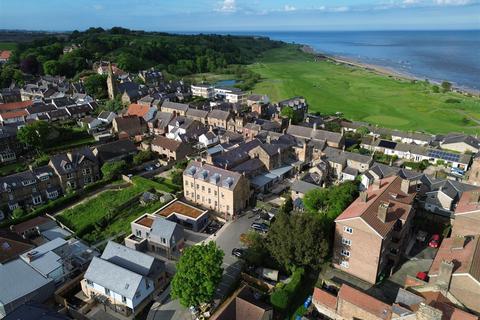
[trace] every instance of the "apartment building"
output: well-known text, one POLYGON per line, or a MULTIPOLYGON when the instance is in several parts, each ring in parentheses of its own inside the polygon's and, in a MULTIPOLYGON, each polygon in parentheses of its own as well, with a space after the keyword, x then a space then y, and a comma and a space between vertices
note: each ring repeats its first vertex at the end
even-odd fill
POLYGON ((201 97, 206 99, 210 99, 214 98, 215 94, 215 90, 213 86, 206 84, 199 84, 195 85, 191 85, 191 91, 193 96, 201 97))
POLYGON ((335 220, 335 235, 333 263, 334 267, 348 273, 372 284, 376 283, 381 274, 390 275, 391 271, 398 263, 405 247, 411 230, 411 224, 415 211, 413 205, 416 194, 416 185, 409 180, 405 180, 400 177, 389 177, 375 183, 365 191, 361 192, 360 196, 335 220))
POLYGON ((233 218, 244 209, 246 208, 249 202, 250 194, 250 187, 248 179, 241 174, 209 165, 194 161, 189 163, 183 174, 184 188, 184 195, 187 200, 225 215, 225 219, 233 218))

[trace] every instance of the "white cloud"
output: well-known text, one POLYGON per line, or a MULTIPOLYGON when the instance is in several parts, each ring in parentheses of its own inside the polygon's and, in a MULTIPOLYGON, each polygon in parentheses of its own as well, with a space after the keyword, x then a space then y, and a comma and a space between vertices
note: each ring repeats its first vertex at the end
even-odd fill
POLYGON ((457 5, 461 6, 462 5, 466 5, 472 2, 469 0, 434 0, 434 4, 435 3, 439 5, 457 5))
POLYGON ((217 11, 229 13, 232 13, 237 11, 236 1, 234 0, 225 0, 219 3, 219 7, 215 10, 217 11))
POLYGON ((329 9, 328 10, 332 12, 345 12, 350 10, 351 9, 347 6, 341 6, 339 7, 333 7, 329 9))
POLYGON ((290 12, 291 11, 296 11, 296 7, 295 7, 291 5, 285 5, 284 7, 284 11, 290 12))

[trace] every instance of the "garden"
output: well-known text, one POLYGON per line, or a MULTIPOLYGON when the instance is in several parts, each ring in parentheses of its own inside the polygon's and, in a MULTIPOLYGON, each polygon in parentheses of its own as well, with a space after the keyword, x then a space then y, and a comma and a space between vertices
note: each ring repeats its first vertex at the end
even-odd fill
POLYGON ((160 208, 164 204, 160 201, 155 201, 143 206, 138 200, 141 195, 147 191, 174 193, 180 189, 169 180, 154 181, 140 177, 133 177, 131 185, 117 191, 111 190, 105 191, 90 199, 71 208, 66 210, 58 216, 59 221, 64 224, 76 233, 76 235, 91 244, 105 240, 111 237, 125 236, 129 233, 130 227, 130 222, 145 212, 151 213, 160 208))

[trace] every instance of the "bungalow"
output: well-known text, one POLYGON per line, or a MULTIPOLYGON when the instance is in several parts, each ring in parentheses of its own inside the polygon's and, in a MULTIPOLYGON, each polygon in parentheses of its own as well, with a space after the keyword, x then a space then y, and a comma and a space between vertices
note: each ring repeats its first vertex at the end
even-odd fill
POLYGON ((426 145, 430 144, 432 141, 434 137, 431 135, 423 133, 415 132, 406 132, 395 130, 391 133, 392 140, 398 142, 409 144, 426 145))
POLYGON ((480 140, 475 137, 462 134, 453 133, 444 137, 440 142, 440 147, 443 149, 455 151, 461 153, 478 153, 480 150, 480 140))

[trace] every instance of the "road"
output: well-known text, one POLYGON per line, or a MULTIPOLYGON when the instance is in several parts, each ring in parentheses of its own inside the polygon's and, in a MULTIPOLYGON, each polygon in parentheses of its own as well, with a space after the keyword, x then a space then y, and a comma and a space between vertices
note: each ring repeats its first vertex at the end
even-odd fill
MULTIPOLYGON (((215 302, 219 302, 223 300, 230 291, 232 285, 235 281, 241 270, 241 261, 231 255, 231 249, 240 247, 240 235, 248 230, 252 222, 255 222, 255 214, 248 212, 235 221, 227 223, 218 231, 216 235, 212 235, 203 241, 215 241, 217 244, 225 253, 223 264, 224 271, 221 282, 218 287, 214 297, 215 302)), ((170 286, 156 300, 151 309, 146 320, 180 320, 193 319, 191 313, 184 307, 180 305, 178 300, 172 300, 169 295, 170 286)))

